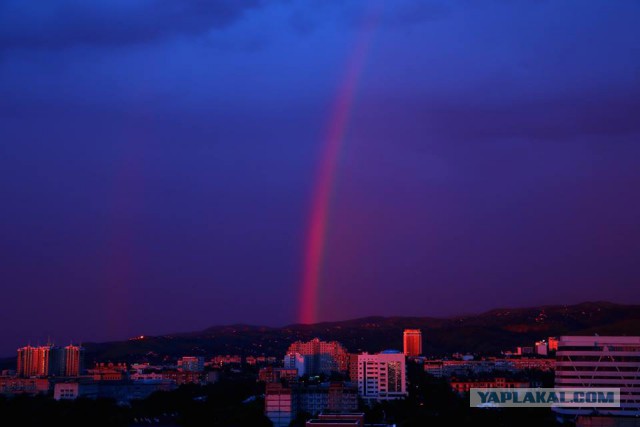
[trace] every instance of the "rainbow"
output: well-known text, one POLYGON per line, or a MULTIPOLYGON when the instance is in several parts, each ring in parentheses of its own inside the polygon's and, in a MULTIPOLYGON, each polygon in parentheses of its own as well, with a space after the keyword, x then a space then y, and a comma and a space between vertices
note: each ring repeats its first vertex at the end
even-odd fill
POLYGON ((347 127, 350 112, 353 104, 358 81, 361 75, 368 54, 379 15, 379 6, 368 13, 358 34, 352 53, 349 58, 345 74, 332 108, 318 167, 311 205, 311 212, 306 237, 299 312, 299 322, 307 324, 317 322, 317 310, 322 266, 328 223, 331 196, 336 174, 339 157, 347 127))

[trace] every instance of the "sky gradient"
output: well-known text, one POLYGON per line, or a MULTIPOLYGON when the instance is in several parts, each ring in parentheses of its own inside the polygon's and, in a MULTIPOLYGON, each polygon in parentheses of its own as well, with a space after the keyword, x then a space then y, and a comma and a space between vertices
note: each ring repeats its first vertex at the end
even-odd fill
POLYGON ((53 338, 59 341, 96 341, 201 329, 215 324, 242 323, 280 325, 309 319, 336 320, 369 315, 452 315, 508 306, 572 303, 597 299, 640 304, 640 49, 640 1, 470 1, 183 0, 0 1, 0 284, 0 356, 13 354, 17 346, 53 338), (305 283, 313 285, 313 316, 302 315, 305 283), (322 228, 314 238, 313 221, 322 217, 322 228))

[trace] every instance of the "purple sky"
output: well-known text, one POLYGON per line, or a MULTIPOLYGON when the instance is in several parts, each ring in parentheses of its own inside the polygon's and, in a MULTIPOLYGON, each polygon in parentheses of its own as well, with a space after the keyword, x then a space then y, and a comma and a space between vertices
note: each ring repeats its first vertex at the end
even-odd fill
MULTIPOLYGON (((120 339, 135 335, 194 330, 221 323, 285 324, 296 321, 309 212, 317 167, 331 113, 363 22, 375 2, 307 0, 288 1, 120 0, 0 0, 0 297, 0 355, 12 355, 17 346, 54 337, 59 341, 120 339)), ((357 88, 339 161, 331 205, 319 304, 320 319, 335 320, 368 315, 454 315, 498 307, 605 300, 640 304, 640 1, 393 0, 383 3, 357 88)))

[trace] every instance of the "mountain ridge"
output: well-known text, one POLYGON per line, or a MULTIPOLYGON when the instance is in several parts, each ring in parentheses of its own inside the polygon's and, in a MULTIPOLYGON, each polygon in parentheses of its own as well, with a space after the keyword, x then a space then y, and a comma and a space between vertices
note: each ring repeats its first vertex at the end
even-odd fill
POLYGON ((620 304, 603 301, 588 301, 571 305, 548 305, 520 308, 498 308, 474 315, 454 316, 445 318, 413 316, 371 316, 339 321, 330 321, 313 324, 292 324, 280 327, 240 324, 212 326, 199 331, 171 334, 113 343, 86 343, 87 350, 97 358, 108 359, 118 359, 145 356, 149 353, 174 357, 187 354, 210 356, 216 354, 267 355, 282 356, 291 342, 318 337, 325 340, 338 340, 351 352, 369 351, 373 352, 392 347, 402 348, 402 330, 406 328, 422 328, 425 354, 432 355, 442 355, 454 352, 476 352, 497 354, 502 350, 509 350, 518 345, 532 345, 534 341, 564 334, 587 334, 600 333, 640 335, 640 305, 620 304))
MULTIPOLYGON (((289 344, 297 340, 307 340, 318 337, 324 340, 335 340, 340 342, 351 352, 375 352, 390 348, 400 349, 402 345, 402 331, 406 328, 422 329, 425 354, 429 356, 443 356, 454 352, 494 354, 513 349, 517 346, 532 345, 535 341, 553 336, 570 334, 583 335, 640 335, 640 305, 611 303, 606 301, 589 301, 571 305, 545 305, 521 308, 497 308, 478 314, 442 318, 422 316, 371 316, 339 321, 330 321, 313 324, 292 324, 280 327, 243 324, 218 325, 195 331, 133 338, 128 340, 97 343, 85 342, 88 366, 97 361, 135 361, 146 360, 152 362, 171 360, 184 355, 201 355, 207 357, 220 354, 283 356, 289 344)), ((7 366, 7 359, 0 365, 7 366)))

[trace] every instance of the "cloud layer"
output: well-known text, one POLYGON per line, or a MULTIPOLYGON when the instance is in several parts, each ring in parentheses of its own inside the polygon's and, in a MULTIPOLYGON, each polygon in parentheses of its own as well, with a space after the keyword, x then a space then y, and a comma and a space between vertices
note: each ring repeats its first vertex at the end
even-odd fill
POLYGON ((74 0, 34 1, 8 0, 0 3, 0 49, 21 48, 62 48, 79 45, 120 46, 149 42, 181 35, 191 36, 201 34, 213 29, 225 28, 240 19, 246 11, 261 6, 261 0, 183 0, 179 1, 165 0, 143 0, 139 1, 117 0, 102 0, 82 1, 74 0))

